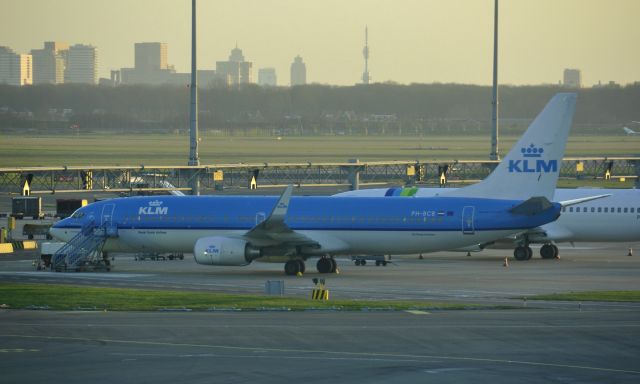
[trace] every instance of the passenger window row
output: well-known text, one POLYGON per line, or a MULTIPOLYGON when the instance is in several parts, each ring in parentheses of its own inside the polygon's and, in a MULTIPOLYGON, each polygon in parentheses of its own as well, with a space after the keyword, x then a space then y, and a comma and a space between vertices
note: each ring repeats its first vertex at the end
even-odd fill
MULTIPOLYGON (((411 223, 430 222, 443 222, 445 217, 441 216, 433 217, 319 217, 295 216, 290 218, 291 222, 306 223, 315 223, 319 222, 326 223, 363 223, 368 222, 369 224, 378 223, 394 223, 407 222, 411 223)), ((188 220, 196 222, 212 222, 218 218, 212 217, 199 216, 190 218, 183 216, 173 216, 157 215, 139 216, 135 216, 126 216, 122 219, 124 223, 145 221, 146 222, 184 222, 188 220)), ((240 222, 247 223, 256 221, 254 216, 240 216, 236 218, 240 222)), ((224 219, 225 222, 230 219, 226 216, 224 219)))
MULTIPOLYGON (((637 208, 633 207, 569 207, 568 212, 571 213, 575 212, 578 213, 582 212, 584 213, 588 212, 593 213, 636 213, 640 213, 640 207, 637 208)), ((561 212, 567 212, 567 211, 567 207, 563 207, 561 212)))

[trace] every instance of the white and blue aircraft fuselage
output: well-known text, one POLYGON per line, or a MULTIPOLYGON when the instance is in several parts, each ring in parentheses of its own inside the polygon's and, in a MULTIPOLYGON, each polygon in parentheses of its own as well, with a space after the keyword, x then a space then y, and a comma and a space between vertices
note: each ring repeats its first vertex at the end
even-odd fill
MULTIPOLYGON (((509 212, 524 202, 509 200, 455 198, 386 199, 382 198, 360 199, 327 197, 291 197, 283 224, 288 230, 260 239, 256 236, 245 245, 260 252, 253 255, 278 255, 297 253, 306 256, 369 253, 384 253, 407 254, 450 249, 452 244, 465 246, 494 239, 551 222, 557 218, 561 208, 558 203, 551 204, 543 211, 532 216, 509 212)), ((263 223, 278 201, 278 197, 260 197, 162 196, 122 198, 98 202, 81 209, 69 218, 57 223, 52 232, 56 237, 69 240, 87 225, 113 227, 112 237, 107 240, 103 251, 193 252, 199 238, 226 236, 234 242, 243 241, 249 232, 263 223)), ((222 264, 240 265, 249 263, 245 254, 236 258, 216 260, 222 264)), ((203 251, 196 246, 196 259, 203 264, 213 263, 203 251)))
POLYGON ((576 94, 558 94, 551 100, 508 154, 487 179, 478 184, 454 191, 451 196, 408 199, 373 198, 363 199, 328 197, 291 197, 292 187, 288 187, 280 197, 263 197, 179 196, 123 198, 99 202, 81 208, 69 218, 60 221, 52 227, 51 234, 65 242, 99 229, 107 236, 103 251, 193 252, 197 263, 213 265, 243 265, 267 256, 286 256, 285 273, 296 274, 305 270, 304 262, 307 258, 320 256, 317 266, 320 272, 335 272, 334 255, 373 253, 406 254, 454 249, 492 241, 552 222, 558 217, 563 204, 551 202, 558 176, 558 164, 563 155, 575 107, 576 94))

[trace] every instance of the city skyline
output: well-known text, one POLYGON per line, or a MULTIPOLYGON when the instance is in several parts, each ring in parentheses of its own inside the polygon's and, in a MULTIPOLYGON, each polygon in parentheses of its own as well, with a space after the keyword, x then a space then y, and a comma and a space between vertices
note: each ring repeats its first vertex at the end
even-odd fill
MULTIPOLYGON (((369 27, 370 67, 372 82, 425 83, 462 83, 486 85, 491 83, 493 16, 493 0, 419 1, 415 0, 385 1, 380 0, 340 2, 335 0, 317 1, 276 0, 270 1, 241 0, 232 2, 199 1, 198 6, 198 69, 214 69, 217 61, 224 60, 236 42, 246 57, 256 68, 273 67, 279 73, 288 73, 292 58, 300 54, 308 65, 307 82, 340 85, 352 85, 360 82, 364 67, 362 54, 364 25, 369 27)), ((636 48, 640 35, 636 15, 640 13, 640 3, 632 0, 601 1, 593 0, 500 2, 500 84, 554 84, 561 80, 565 68, 580 68, 584 87, 611 80, 625 85, 640 80, 640 53, 636 48)), ((166 42, 169 47, 168 61, 180 72, 189 72, 190 2, 170 0, 140 0, 131 3, 120 0, 92 3, 76 0, 23 0, 10 2, 3 7, 9 17, 0 26, 0 43, 22 54, 40 47, 44 41, 64 41, 71 44, 82 43, 96 46, 100 52, 99 77, 109 77, 110 70, 131 67, 134 61, 134 43, 150 41, 166 42), (37 30, 24 29, 24 18, 18 15, 28 15, 37 21, 37 30)))

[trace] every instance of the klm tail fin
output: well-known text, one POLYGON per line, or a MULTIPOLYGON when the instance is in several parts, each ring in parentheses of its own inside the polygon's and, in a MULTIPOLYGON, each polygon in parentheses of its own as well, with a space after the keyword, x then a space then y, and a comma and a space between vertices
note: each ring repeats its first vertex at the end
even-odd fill
POLYGON ((555 189, 575 108, 576 94, 570 93, 559 93, 554 96, 531 124, 527 130, 491 174, 480 183, 439 195, 466 197, 482 197, 504 199, 525 200, 531 197, 545 197, 549 200, 553 199, 555 189))

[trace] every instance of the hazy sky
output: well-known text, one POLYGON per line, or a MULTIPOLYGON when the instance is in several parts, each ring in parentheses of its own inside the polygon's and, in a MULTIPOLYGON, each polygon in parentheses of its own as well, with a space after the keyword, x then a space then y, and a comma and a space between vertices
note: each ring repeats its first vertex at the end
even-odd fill
MULTIPOLYGON (((294 57, 300 53, 307 65, 307 78, 309 82, 349 85, 359 82, 364 67, 362 55, 365 25, 369 26, 370 70, 373 81, 418 82, 443 82, 491 84, 492 68, 493 0, 198 0, 198 65, 200 69, 214 69, 216 60, 226 60, 237 41, 247 60, 253 62, 255 81, 258 67, 276 67, 279 85, 289 84, 289 67, 294 57)), ((559 82, 564 68, 580 68, 585 85, 612 80, 624 84, 640 80, 640 0, 500 0, 500 84, 538 84, 559 82)), ((159 41, 168 43, 168 60, 180 72, 187 72, 190 64, 190 0, 1 0, 0 45, 8 45, 21 54, 42 46, 44 41, 52 40, 90 44, 99 47, 99 75, 107 78, 109 70, 134 66, 134 42, 159 41)))

